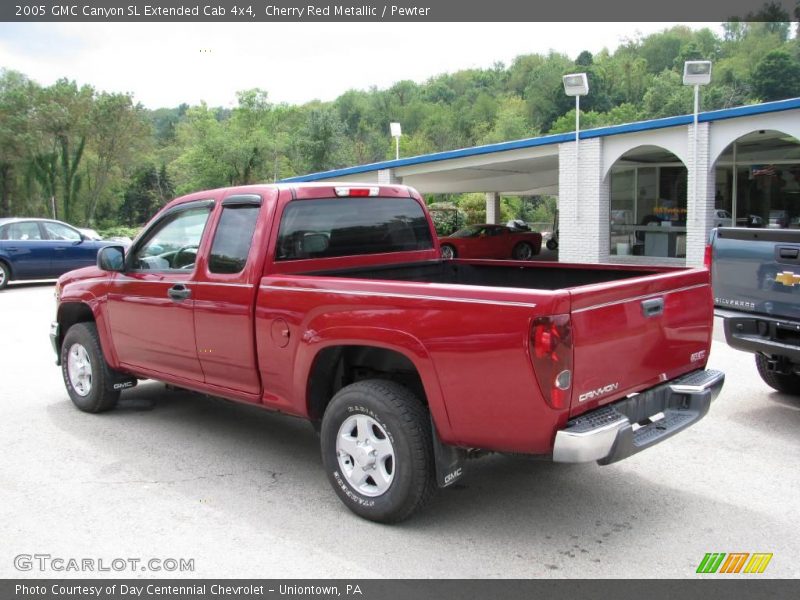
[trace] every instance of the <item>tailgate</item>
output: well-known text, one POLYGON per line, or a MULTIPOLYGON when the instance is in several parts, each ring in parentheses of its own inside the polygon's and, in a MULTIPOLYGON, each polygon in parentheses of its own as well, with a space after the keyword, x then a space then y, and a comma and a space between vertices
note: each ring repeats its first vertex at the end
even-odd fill
POLYGON ((713 243, 712 266, 715 303, 719 308, 758 313, 780 318, 800 319, 800 285, 800 234, 799 230, 765 230, 761 229, 727 228, 717 230, 713 243))
POLYGON ((709 352, 713 323, 713 303, 708 272, 704 269, 683 269, 617 282, 571 289, 574 351, 574 374, 570 415, 577 415, 625 396, 648 388, 682 374, 705 366, 709 352))

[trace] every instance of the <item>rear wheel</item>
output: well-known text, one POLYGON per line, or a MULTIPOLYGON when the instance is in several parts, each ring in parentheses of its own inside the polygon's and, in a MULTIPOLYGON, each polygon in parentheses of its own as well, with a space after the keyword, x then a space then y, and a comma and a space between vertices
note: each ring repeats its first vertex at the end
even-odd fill
POLYGON ((369 520, 385 523, 398 522, 409 517, 426 503, 435 490, 434 466, 430 418, 427 409, 408 388, 388 380, 373 379, 354 383, 340 390, 331 401, 323 416, 321 431, 321 448, 323 462, 330 482, 343 503, 356 514, 369 520))
POLYGON ((115 407, 120 395, 120 391, 111 389, 110 382, 112 374, 103 356, 96 327, 91 321, 74 325, 67 331, 61 349, 61 358, 62 374, 68 394, 75 405, 84 412, 96 413, 109 410, 115 407))
POLYGON ((547 240, 546 245, 547 249, 551 250, 552 251, 556 250, 558 247, 558 242, 554 239, 550 238, 552 239, 547 240))
POLYGON ((10 270, 4 262, 0 261, 0 290, 3 290, 7 285, 10 279, 10 270))
POLYGON ((769 370, 768 365, 769 358, 762 354, 756 354, 755 359, 758 372, 763 381, 768 385, 778 391, 789 394, 796 395, 800 395, 800 377, 796 374, 784 374, 769 370))
POLYGON ((525 242, 520 242, 513 248, 512 255, 515 260, 529 260, 534 255, 533 248, 529 243, 525 242))
POLYGON ((441 252, 442 258, 447 259, 452 259, 456 258, 457 254, 455 248, 450 245, 443 245, 441 248, 441 252))

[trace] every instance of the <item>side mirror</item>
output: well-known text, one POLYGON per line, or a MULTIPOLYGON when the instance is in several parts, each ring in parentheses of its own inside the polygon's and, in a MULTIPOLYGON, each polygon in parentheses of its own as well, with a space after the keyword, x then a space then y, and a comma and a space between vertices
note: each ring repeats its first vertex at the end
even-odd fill
POLYGON ((97 255, 97 267, 103 271, 116 272, 122 272, 124 269, 124 247, 119 245, 102 247, 97 255))

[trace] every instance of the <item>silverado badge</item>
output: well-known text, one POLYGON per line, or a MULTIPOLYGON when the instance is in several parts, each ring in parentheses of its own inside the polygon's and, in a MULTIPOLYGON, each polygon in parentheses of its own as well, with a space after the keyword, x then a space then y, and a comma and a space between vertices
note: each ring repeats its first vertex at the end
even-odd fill
POLYGON ((790 271, 784 271, 776 275, 775 280, 778 283, 791 287, 800 284, 800 276, 790 271))

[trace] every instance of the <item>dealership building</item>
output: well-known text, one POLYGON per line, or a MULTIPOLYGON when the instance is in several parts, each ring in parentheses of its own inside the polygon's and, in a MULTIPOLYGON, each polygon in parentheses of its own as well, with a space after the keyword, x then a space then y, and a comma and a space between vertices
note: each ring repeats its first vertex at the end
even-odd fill
POLYGON ((559 219, 559 261, 701 265, 710 229, 722 225, 761 227, 800 228, 800 98, 700 113, 695 127, 693 114, 580 131, 577 146, 575 133, 551 135, 399 159, 299 176, 284 181, 334 181, 407 184, 426 194, 481 192, 486 194, 487 222, 499 222, 501 195, 553 195, 558 197, 559 219))

